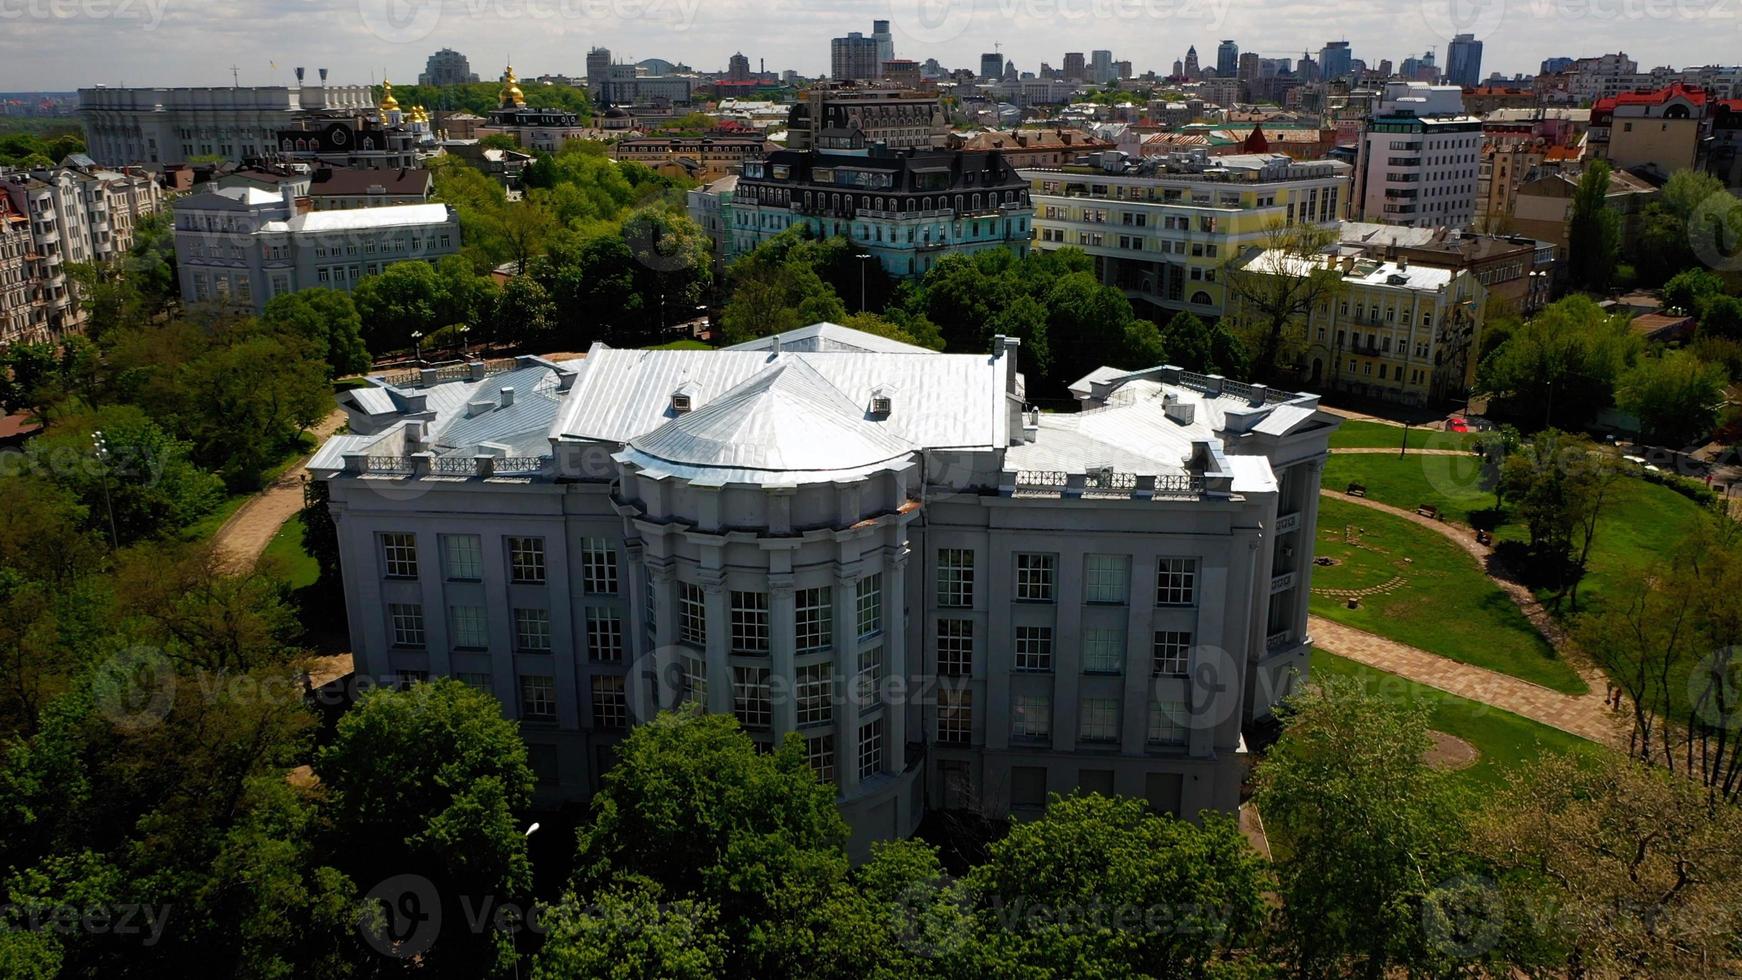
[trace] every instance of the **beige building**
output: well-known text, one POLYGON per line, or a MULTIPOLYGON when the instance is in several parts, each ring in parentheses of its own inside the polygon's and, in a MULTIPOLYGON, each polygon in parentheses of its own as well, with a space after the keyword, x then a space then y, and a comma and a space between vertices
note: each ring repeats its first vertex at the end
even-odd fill
POLYGON ((679 165, 694 179, 705 184, 729 175, 741 173, 745 160, 762 159, 770 147, 761 136, 680 136, 676 137, 647 137, 623 139, 611 145, 611 155, 615 160, 640 163, 658 169, 679 165))
MULTIPOLYGON (((1526 179, 1513 195, 1509 232, 1548 242, 1565 249, 1568 243, 1567 227, 1572 201, 1579 178, 1578 170, 1565 169, 1526 179)), ((1620 169, 1611 172, 1607 203, 1622 216, 1623 247, 1630 247, 1636 236, 1639 218, 1647 204, 1658 195, 1658 189, 1620 169)))
MULTIPOLYGON (((1305 327, 1304 347, 1296 363, 1301 381, 1316 390, 1332 390, 1409 405, 1428 405, 1463 396, 1473 382, 1487 291, 1472 271, 1366 257, 1326 255, 1309 261, 1274 250, 1255 253, 1234 264, 1233 276, 1302 275, 1310 261, 1341 269, 1341 290, 1321 301, 1309 314, 1305 327)), ((1236 294, 1230 301, 1229 318, 1237 324, 1254 315, 1236 294)))
POLYGON ((1683 87, 1679 82, 1653 92, 1627 92, 1598 100, 1593 106, 1586 153, 1590 158, 1608 160, 1615 169, 1648 168, 1665 177, 1679 171, 1696 167, 1708 100, 1705 91, 1683 87))

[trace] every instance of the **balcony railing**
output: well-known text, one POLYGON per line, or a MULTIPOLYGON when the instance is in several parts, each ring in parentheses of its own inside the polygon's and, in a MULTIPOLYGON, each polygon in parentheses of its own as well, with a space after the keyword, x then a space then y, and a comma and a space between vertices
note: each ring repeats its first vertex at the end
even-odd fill
POLYGON ((1006 490, 1015 496, 1068 498, 1115 499, 1197 498, 1206 491, 1206 482, 1203 476, 1195 474, 1171 474, 1149 475, 1106 471, 1083 473, 1068 473, 1060 471, 1006 471, 1001 482, 1006 490))
POLYGON ((1270 591, 1272 595, 1287 591, 1295 587, 1296 575, 1293 571, 1272 576, 1270 591))

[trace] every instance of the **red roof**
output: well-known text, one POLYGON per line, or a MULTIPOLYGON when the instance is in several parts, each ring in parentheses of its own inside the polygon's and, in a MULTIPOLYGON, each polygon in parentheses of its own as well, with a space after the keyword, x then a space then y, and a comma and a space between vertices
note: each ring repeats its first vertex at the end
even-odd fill
POLYGON ((1594 111, 1611 110, 1620 105, 1657 105, 1679 96, 1698 106, 1705 106, 1707 98, 1704 90, 1698 87, 1688 87, 1679 82, 1675 82, 1664 88, 1654 91, 1637 91, 1621 93, 1615 96, 1599 99, 1593 106, 1594 111))

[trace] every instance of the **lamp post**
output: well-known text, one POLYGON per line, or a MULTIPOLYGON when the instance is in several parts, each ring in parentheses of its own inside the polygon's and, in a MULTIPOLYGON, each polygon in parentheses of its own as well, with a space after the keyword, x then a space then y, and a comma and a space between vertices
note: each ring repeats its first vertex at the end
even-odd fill
POLYGON ((469 355, 469 340, 468 335, 471 328, 469 324, 463 324, 458 327, 458 331, 461 341, 461 348, 462 360, 466 359, 469 355))
POLYGON ((856 255, 861 263, 861 293, 860 312, 864 313, 866 309, 866 262, 872 258, 872 254, 863 252, 856 255))
POLYGON ((411 334, 414 344, 414 359, 419 366, 421 366, 421 340, 424 335, 422 331, 418 330, 414 330, 411 334))
POLYGON ((98 460, 108 521, 110 529, 112 547, 118 551, 118 535, 112 505, 108 474, 108 453, 105 436, 101 430, 95 430, 92 436, 95 455, 98 460))

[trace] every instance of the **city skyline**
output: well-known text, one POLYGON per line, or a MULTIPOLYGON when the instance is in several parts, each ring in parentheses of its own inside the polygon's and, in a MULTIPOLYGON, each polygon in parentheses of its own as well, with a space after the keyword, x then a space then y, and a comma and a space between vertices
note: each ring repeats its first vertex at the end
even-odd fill
POLYGON ((1645 69, 1659 65, 1682 67, 1733 60, 1734 31, 1709 29, 1721 9, 1682 5, 1679 14, 1657 17, 1622 6, 1555 4, 1492 4, 1473 9, 1437 0, 1372 7, 1350 6, 1327 25, 1323 9, 1300 4, 1266 5, 1220 0, 1131 3, 1030 0, 954 0, 926 13, 908 0, 864 5, 835 0, 821 4, 700 3, 696 0, 424 0, 323 0, 315 4, 258 4, 239 9, 202 0, 27 1, 0 11, 14 49, 0 68, 0 91, 68 91, 91 84, 168 86, 293 84, 295 66, 329 68, 332 83, 378 82, 384 77, 414 81, 429 53, 446 46, 463 52, 487 81, 511 59, 523 76, 584 73, 585 51, 599 44, 625 61, 659 57, 707 71, 724 71, 735 49, 769 68, 816 76, 828 73, 829 38, 870 30, 872 19, 890 19, 897 56, 972 69, 983 51, 997 50, 1024 72, 1061 63, 1065 52, 1109 48, 1139 73, 1163 73, 1194 44, 1208 65, 1220 40, 1231 37, 1242 51, 1280 58, 1318 51, 1326 41, 1348 39, 1356 57, 1373 64, 1433 48, 1442 60, 1454 33, 1472 32, 1484 43, 1482 73, 1531 73, 1549 56, 1586 57, 1623 49, 1645 69), (786 5, 803 14, 804 30, 771 30, 786 5))

